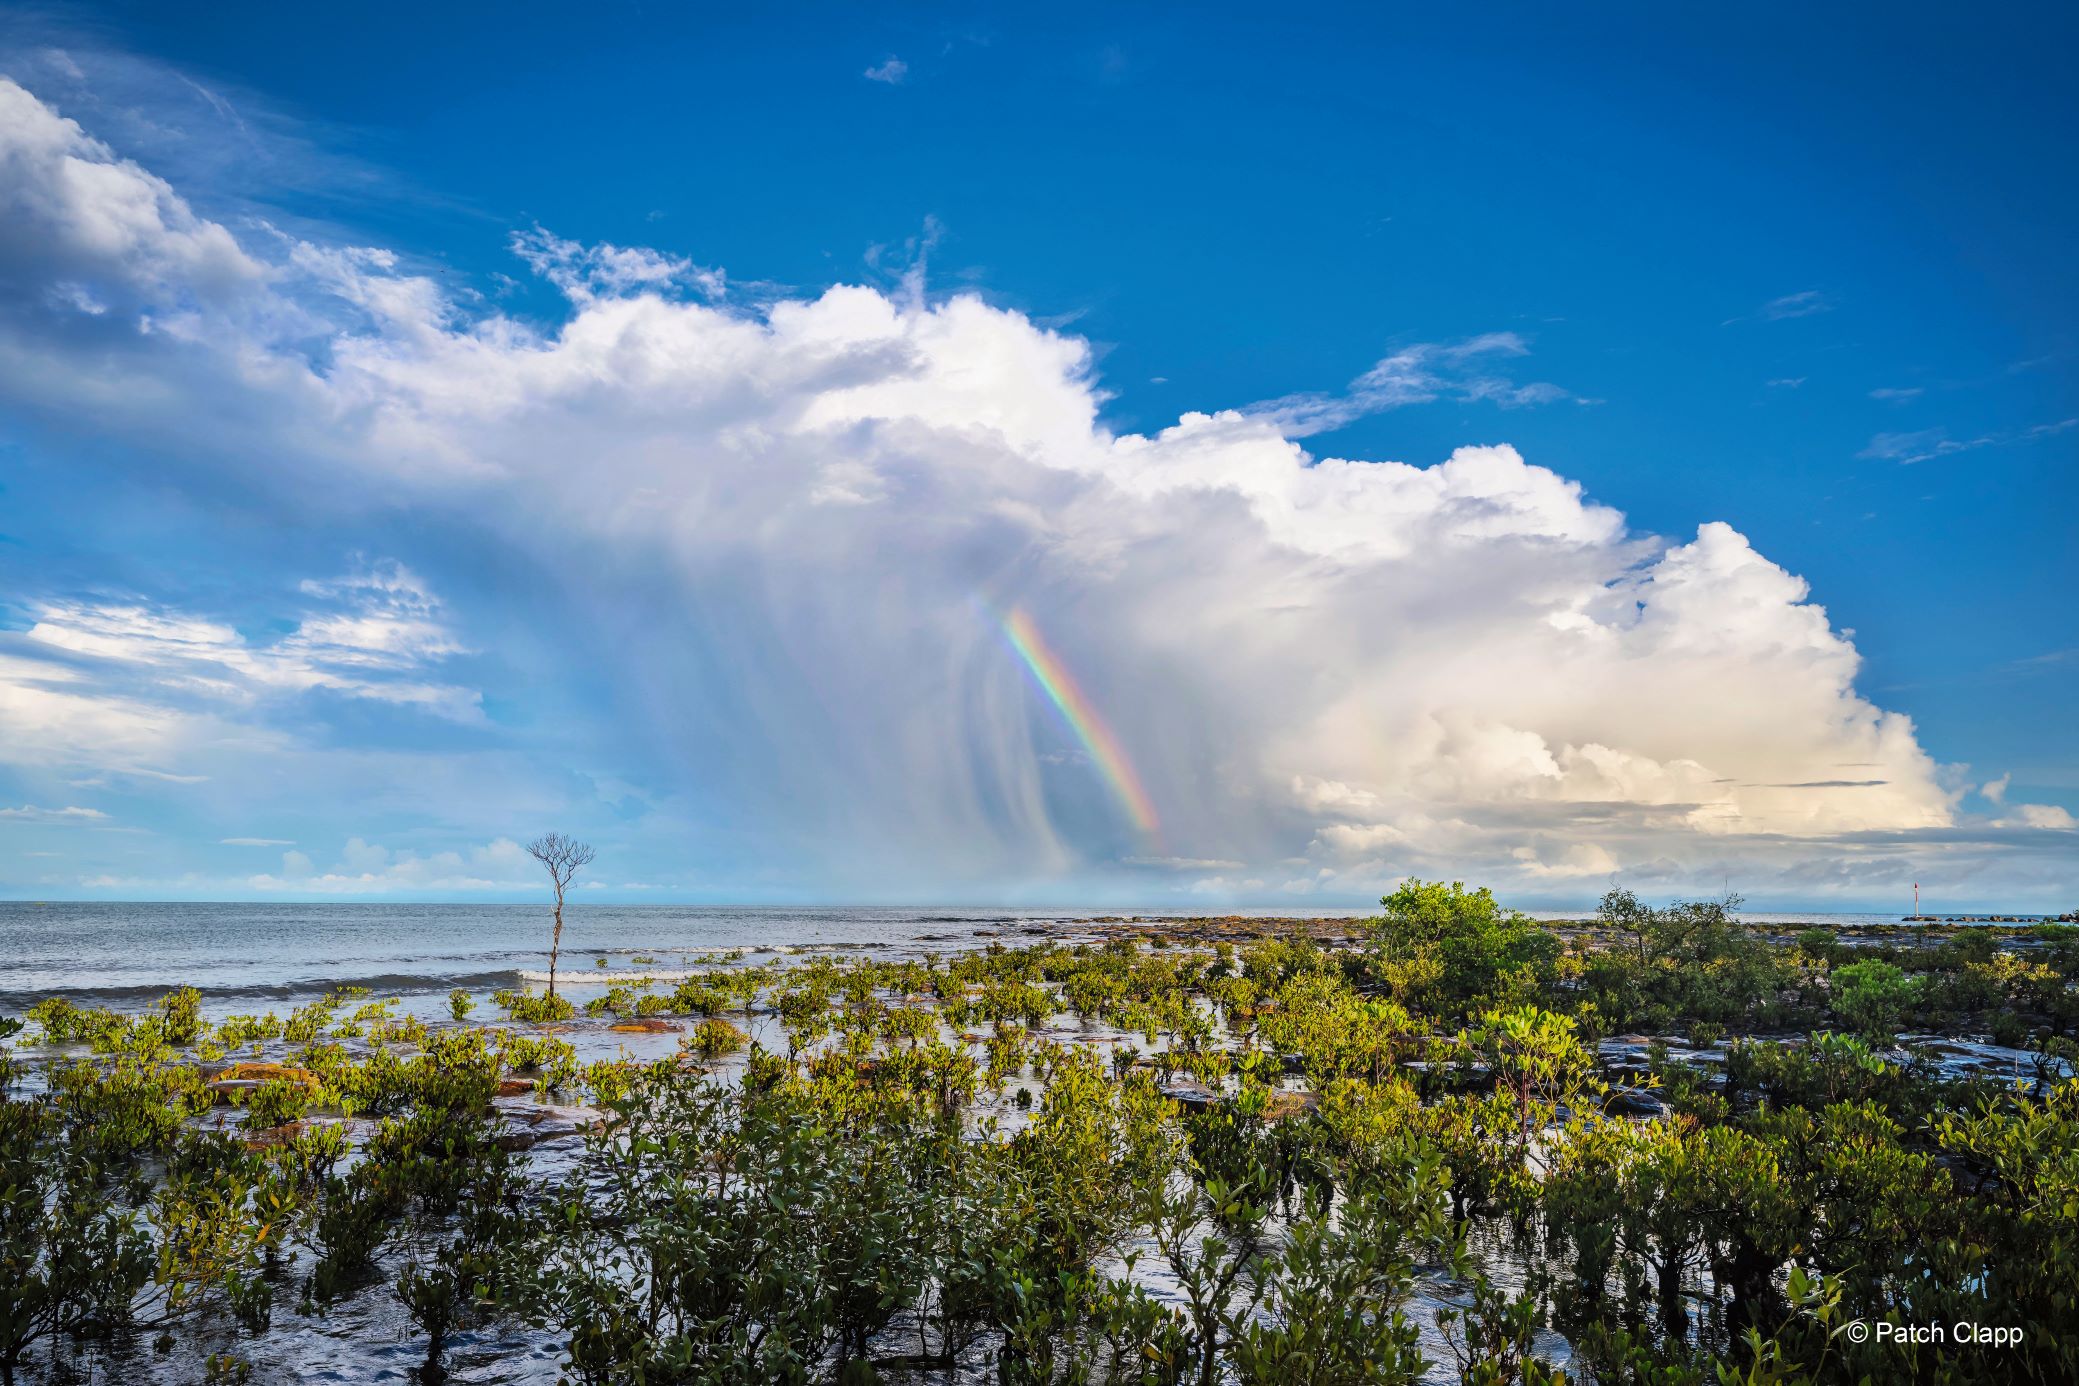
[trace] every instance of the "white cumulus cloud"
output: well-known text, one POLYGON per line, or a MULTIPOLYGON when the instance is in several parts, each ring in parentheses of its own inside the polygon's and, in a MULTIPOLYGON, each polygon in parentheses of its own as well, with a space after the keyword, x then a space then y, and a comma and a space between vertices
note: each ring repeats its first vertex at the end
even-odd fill
MULTIPOLYGON (((12 403, 150 441, 172 466, 229 470, 262 495, 314 484, 496 539, 572 622, 573 640, 610 672, 630 751, 725 791, 733 826, 821 861, 833 880, 1022 880, 1136 864, 1210 870, 1204 889, 1331 888, 1444 870, 1533 883, 1638 870, 1715 883, 1728 862, 1775 872, 1814 843, 1880 845, 1957 826, 1957 798, 1907 720, 1857 693, 1858 653, 1798 579, 1721 522, 1663 540, 1506 444, 1410 462, 1315 455, 1295 441, 1362 414, 1441 398, 1511 407, 1574 396, 1500 372, 1530 349, 1512 333, 1402 349, 1341 392, 1185 417, 1148 434, 1112 430, 1089 343, 976 297, 851 286, 739 305, 720 274, 656 252, 523 236, 522 258, 566 296, 562 318, 543 327, 455 297, 380 252, 229 232, 20 88, 0 81, 0 165, 21 193, 0 206, 0 377, 12 403), (1076 755, 1002 634, 1013 608, 1044 634, 1121 753, 1076 755), (1160 823, 1140 832, 1111 785, 1131 771, 1160 823), (86 316, 52 292, 75 285, 106 310, 86 316), (200 415, 219 426, 193 441, 167 425, 200 415)), ((52 607, 32 641, 238 685, 320 682, 454 712, 474 696, 396 675, 459 649, 424 589, 398 568, 311 590, 349 605, 263 650, 208 622, 140 608, 52 607)), ((503 860, 377 857, 363 843, 330 870, 293 872, 302 890, 503 880, 503 860)), ((1827 306, 1814 292, 1778 300, 1761 315, 1794 318, 1827 306)))

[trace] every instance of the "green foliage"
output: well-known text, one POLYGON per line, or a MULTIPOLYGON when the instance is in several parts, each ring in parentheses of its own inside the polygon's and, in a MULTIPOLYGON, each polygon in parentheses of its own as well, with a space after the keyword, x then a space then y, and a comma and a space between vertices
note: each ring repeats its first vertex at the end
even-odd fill
MULTIPOLYGON (((1615 888, 1604 896, 1596 919, 1609 944, 1578 955, 1571 961, 1584 997, 1610 1025, 1627 1028, 1664 1029, 1678 1017, 1707 1025, 1767 1025, 1781 1020, 1782 996, 1799 974, 1788 958, 1748 931, 1736 919, 1738 900, 1677 902, 1658 909, 1644 904, 1630 891, 1615 888)), ((1799 944, 1816 944, 1808 931, 1799 944)))
POLYGON ((1871 959, 1843 965, 1832 972, 1833 1009, 1846 1023, 1865 1035, 1889 1036, 1921 991, 1920 980, 1906 976, 1896 965, 1871 959))
POLYGON ((704 1058, 711 1059, 739 1052, 748 1045, 748 1037, 735 1026, 726 1021, 710 1017, 697 1022, 687 1039, 687 1046, 704 1058))
POLYGON ((424 1376, 437 1378, 447 1341, 457 1328, 514 1308, 527 1271, 512 1256, 526 1229, 515 1206, 518 1194, 517 1172, 511 1154, 497 1142, 491 1123, 475 1112, 449 1110, 413 1119, 421 1125, 406 1132, 384 1155, 395 1162, 397 1180, 404 1190, 395 1236, 400 1263, 391 1289, 427 1340, 424 1376))
POLYGON ((90 1039, 123 1022, 111 1013, 79 1008, 63 997, 53 996, 36 1003, 25 1014, 25 1019, 38 1026, 46 1043, 60 1044, 90 1039))
POLYGON ((1375 1084, 1392 1072, 1402 1060, 1418 1051, 1422 1029, 1405 1008, 1391 1001, 1363 998, 1337 975, 1318 971, 1299 973, 1276 989, 1270 1009, 1257 1020, 1257 1031, 1262 1042, 1278 1053, 1297 1055, 1311 1083, 1322 1087, 1342 1078, 1361 1077, 1375 1084))
POLYGON ((161 997, 153 1005, 159 1016, 162 1035, 168 1044, 176 1046, 194 1045, 203 1028, 200 1016, 200 993, 193 987, 182 987, 161 997))
POLYGON ((1798 932, 1794 940, 1797 947, 1812 958, 1828 962, 1838 961, 1841 952, 1836 934, 1832 930, 1814 925, 1798 932))
POLYGON ((226 1052, 284 1037, 285 1027, 282 1021, 271 1013, 263 1017, 236 1015, 228 1017, 214 1028, 213 1039, 226 1052))
POLYGON ((132 1217, 100 1195, 95 1163, 67 1143, 61 1113, 46 1103, 0 1100, 0 1380, 14 1383, 30 1350, 40 1342, 114 1333, 130 1322, 130 1301, 149 1279, 152 1264, 149 1238, 132 1217))
POLYGON ((1381 901, 1383 913, 1372 925, 1374 969, 1403 1004, 1446 1017, 1463 1016, 1484 1000, 1531 999, 1553 984, 1560 947, 1554 936, 1524 915, 1503 911, 1487 888, 1467 892, 1461 883, 1409 881, 1381 901))
POLYGON ((1973 1110, 1944 1114, 1933 1129, 1938 1153, 1957 1164, 1956 1178, 1967 1199, 1944 1208, 1959 1224, 1952 1235, 1973 1264, 1966 1285, 1978 1293, 1980 1304, 1997 1305, 2025 1329, 2033 1361, 2055 1365, 2069 1379, 2079 1367, 2079 1346, 2071 1327, 2079 1318, 2079 1078, 2057 1084, 2041 1102, 1985 1101, 1973 1110))
POLYGON ((575 1013, 575 1007, 567 998, 557 994, 534 994, 509 990, 501 990, 493 994, 494 1003, 498 1004, 509 1019, 517 1023, 554 1023, 570 1019, 575 1013))
POLYGON ((1416 1380, 1428 1364, 1419 1352, 1420 1330, 1407 1311, 1414 1292, 1416 1262, 1464 1255, 1448 1218, 1442 1169, 1433 1154, 1396 1173, 1395 1179, 1357 1182, 1346 1197, 1333 1204, 1326 1189, 1310 1190, 1299 1213, 1288 1224, 1283 1241, 1248 1268, 1247 1315, 1231 1317, 1227 1330, 1235 1381, 1268 1385, 1287 1382, 1400 1383, 1416 1380))
POLYGON ((1537 1358, 1535 1347, 1540 1318, 1535 1298, 1528 1295, 1507 1296, 1483 1273, 1474 1280, 1468 1304, 1439 1312, 1439 1326, 1455 1359, 1460 1380, 1470 1386, 1564 1386, 1566 1375, 1537 1358))
POLYGON ((571 1086, 578 1080, 579 1066, 575 1049, 567 1042, 550 1035, 532 1035, 511 1031, 499 1031, 490 1046, 502 1073, 537 1075, 539 1083, 551 1089, 571 1086))
POLYGON ((314 1097, 308 1085, 296 1081, 276 1080, 263 1083, 246 1098, 246 1125, 257 1128, 278 1127, 300 1119, 313 1105, 314 1097))
POLYGON ((1578 1041, 1573 1020, 1529 1005, 1488 1011, 1466 1039, 1471 1050, 1481 1056, 1498 1089, 1516 1108, 1518 1127, 1516 1146, 1520 1154, 1527 1151, 1533 1129, 1549 1124, 1560 1105, 1579 1105, 1584 1096, 1599 1094, 1604 1087, 1595 1075, 1595 1059, 1578 1041))

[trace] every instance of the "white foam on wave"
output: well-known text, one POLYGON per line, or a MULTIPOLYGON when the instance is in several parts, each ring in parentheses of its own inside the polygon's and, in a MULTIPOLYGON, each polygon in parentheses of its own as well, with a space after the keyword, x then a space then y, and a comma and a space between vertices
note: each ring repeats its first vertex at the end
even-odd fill
MULTIPOLYGON (((653 968, 630 970, 595 969, 583 970, 558 969, 555 979, 559 985, 615 984, 644 981, 674 982, 708 974, 716 969, 680 969, 653 968)), ((547 970, 522 969, 517 974, 522 981, 546 984, 551 978, 547 970)))

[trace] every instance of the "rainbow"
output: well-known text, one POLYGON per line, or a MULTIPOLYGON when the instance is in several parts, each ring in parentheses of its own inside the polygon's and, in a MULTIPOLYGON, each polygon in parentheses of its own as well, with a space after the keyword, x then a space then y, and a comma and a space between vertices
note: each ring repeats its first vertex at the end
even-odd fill
POLYGON ((1082 743, 1138 829, 1147 835, 1157 833, 1160 824, 1153 802, 1118 740, 1056 654, 1047 646, 1028 615, 1016 607, 1001 622, 1005 638, 1071 730, 1082 743))

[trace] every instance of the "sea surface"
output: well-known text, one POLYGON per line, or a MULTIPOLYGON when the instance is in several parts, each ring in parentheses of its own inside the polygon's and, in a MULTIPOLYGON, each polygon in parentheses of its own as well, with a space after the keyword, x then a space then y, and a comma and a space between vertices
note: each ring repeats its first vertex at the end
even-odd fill
MULTIPOLYGON (((0 1009, 18 1009, 50 994, 124 1009, 183 985, 200 988, 212 1008, 295 1003, 339 985, 364 985, 378 996, 442 996, 454 986, 483 991, 539 980, 547 964, 550 915, 545 904, 165 903, 0 901, 0 1009)), ((861 907, 576 906, 567 908, 559 981, 599 985, 634 972, 659 977, 702 966, 716 952, 744 949, 753 963, 792 953, 863 949, 891 959, 1075 935, 1096 918, 1183 916, 1174 912, 861 907)), ((1898 923, 1898 914, 1757 913, 1742 916, 1755 922, 1841 924, 1898 923)), ((1220 913, 1356 916, 1368 911, 1296 907, 1220 913)), ((1541 918, 1575 918, 1584 912, 1539 911, 1541 918)))

